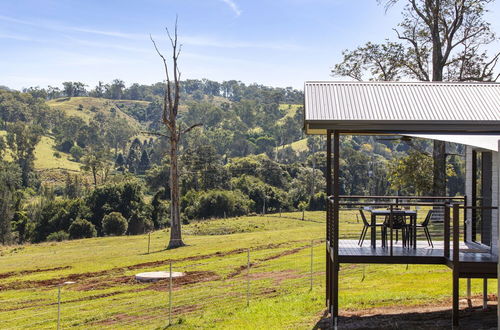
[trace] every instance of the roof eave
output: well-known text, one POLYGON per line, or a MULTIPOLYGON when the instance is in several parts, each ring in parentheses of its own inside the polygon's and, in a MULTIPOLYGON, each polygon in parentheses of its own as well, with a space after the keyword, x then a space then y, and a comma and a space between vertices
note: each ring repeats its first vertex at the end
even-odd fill
POLYGON ((487 135, 496 134, 500 134, 500 121, 390 121, 392 120, 376 121, 344 120, 334 121, 336 120, 305 120, 305 129, 307 134, 326 134, 327 130, 335 130, 347 134, 420 134, 424 133, 431 134, 454 134, 456 133, 464 135, 469 134, 483 134, 487 135))

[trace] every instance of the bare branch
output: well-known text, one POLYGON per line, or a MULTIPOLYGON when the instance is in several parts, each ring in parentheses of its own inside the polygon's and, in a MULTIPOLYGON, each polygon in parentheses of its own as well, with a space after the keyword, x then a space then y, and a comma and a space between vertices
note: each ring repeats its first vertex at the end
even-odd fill
POLYGON ((141 131, 141 134, 145 134, 150 135, 163 137, 168 138, 171 136, 162 133, 156 132, 145 131, 141 131))
POLYGON ((193 125, 190 127, 186 129, 181 132, 181 135, 188 133, 188 132, 197 127, 200 127, 204 125, 202 123, 198 123, 198 124, 193 125))

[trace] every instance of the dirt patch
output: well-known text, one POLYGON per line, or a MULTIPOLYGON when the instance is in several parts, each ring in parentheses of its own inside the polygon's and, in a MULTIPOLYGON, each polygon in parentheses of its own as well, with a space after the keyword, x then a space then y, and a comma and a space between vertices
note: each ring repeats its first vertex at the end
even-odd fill
POLYGON ((110 271, 102 271, 98 272, 80 273, 75 274, 71 274, 64 277, 61 277, 43 280, 39 280, 17 281, 0 285, 0 291, 5 290, 21 289, 30 288, 42 288, 51 289, 62 283, 67 281, 71 281, 75 282, 80 281, 84 279, 102 276, 107 275, 111 273, 110 271))
POLYGON ((145 314, 139 315, 133 315, 122 313, 120 314, 116 314, 111 317, 111 318, 103 320, 89 324, 90 325, 102 325, 104 326, 115 325, 123 323, 130 323, 147 320, 151 320, 160 317, 157 315, 149 315, 145 314))
MULTIPOLYGON (((0 290, 10 290, 32 288, 44 288, 51 289, 63 282, 70 281, 78 282, 90 278, 99 277, 107 275, 114 275, 118 276, 122 274, 126 271, 147 268, 156 267, 169 264, 171 262, 197 261, 217 257, 222 257, 240 254, 245 252, 249 249, 240 248, 224 252, 220 251, 204 255, 193 256, 176 259, 168 259, 143 263, 122 267, 118 267, 103 271, 83 273, 71 274, 64 277, 60 277, 52 279, 42 280, 38 280, 18 281, 4 284, 0 284, 0 290)), ((47 269, 41 269, 4 273, 2 274, 5 278, 17 275, 29 274, 39 272, 60 270, 72 268, 69 266, 61 267, 47 269)), ((279 248, 294 242, 283 242, 285 243, 261 245, 250 249, 251 251, 255 251, 279 248)), ((275 259, 285 255, 295 253, 306 247, 286 251, 277 255, 268 257, 259 261, 265 261, 275 259)), ((240 269, 239 273, 235 273, 232 277, 237 276, 241 271, 240 269)))
MULTIPOLYGON (((283 257, 290 255, 295 254, 307 248, 310 248, 310 245, 308 245, 288 250, 272 255, 268 256, 264 258, 256 259, 256 261, 250 263, 250 268, 253 268, 258 267, 264 262, 277 259, 283 257)), ((247 264, 236 267, 227 277, 227 279, 233 278, 239 275, 248 269, 248 265, 245 265, 247 264)))
POLYGON ((285 270, 281 271, 276 271, 256 273, 250 273, 250 279, 253 280, 267 279, 271 279, 273 280, 273 284, 278 286, 279 285, 285 280, 293 279, 297 279, 306 277, 306 275, 305 274, 301 274, 293 270, 285 270))
MULTIPOLYGON (((221 279, 221 277, 215 273, 210 271, 194 271, 192 272, 185 272, 184 276, 172 279, 173 291, 178 290, 182 286, 203 282, 216 281, 221 279)), ((169 287, 169 280, 168 279, 155 282, 147 287, 147 289, 152 289, 158 291, 168 291, 169 287)))
POLYGON ((82 283, 77 283, 70 288, 77 291, 87 291, 104 289, 124 284, 135 284, 136 280, 131 276, 119 276, 117 277, 97 278, 93 278, 86 280, 82 283))
POLYGON ((10 272, 0 273, 0 279, 3 279, 8 278, 13 276, 26 275, 37 273, 55 271, 63 270, 72 268, 70 267, 72 266, 65 266, 61 267, 50 268, 40 269, 26 270, 16 271, 10 272))
MULTIPOLYGON (((151 310, 146 310, 140 315, 132 315, 124 313, 116 314, 111 317, 107 319, 94 322, 87 324, 90 325, 101 325, 106 326, 115 325, 119 326, 125 324, 131 324, 141 321, 157 319, 161 318, 165 318, 165 313, 150 309, 151 310)), ((185 314, 195 312, 201 309, 201 307, 197 305, 186 305, 182 306, 176 306, 172 308, 172 314, 175 315, 185 314)))
MULTIPOLYGON (((356 329, 395 329, 435 330, 451 328, 451 316, 450 302, 446 300, 430 306, 396 307, 386 307, 376 308, 359 311, 342 311, 338 321, 338 328, 351 330, 356 329)), ((488 310, 483 311, 481 307, 468 308, 466 299, 460 300, 460 328, 465 329, 473 329, 477 330, 496 329, 497 322, 496 313, 497 306, 490 303, 488 310)), ((323 316, 320 321, 316 324, 315 329, 330 329, 331 319, 323 316)), ((477 297, 472 300, 474 306, 482 305, 482 300, 477 297)))

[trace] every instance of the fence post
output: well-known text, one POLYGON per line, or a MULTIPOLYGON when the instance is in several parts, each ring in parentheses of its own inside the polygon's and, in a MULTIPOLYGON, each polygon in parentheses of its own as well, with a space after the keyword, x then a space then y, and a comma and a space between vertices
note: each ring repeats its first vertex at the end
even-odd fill
POLYGON ((311 244, 310 263, 310 291, 312 291, 313 287, 313 254, 314 244, 314 240, 311 240, 311 244))
POLYGON ((247 307, 249 306, 250 292, 250 249, 248 249, 247 252, 247 294, 246 296, 247 300, 247 307))
POLYGON ((172 286, 172 261, 170 261, 170 265, 169 284, 169 326, 173 325, 172 324, 172 286))
POLYGON ((57 322, 57 330, 61 329, 60 328, 60 310, 61 294, 61 285, 59 285, 58 288, 58 305, 57 322))
POLYGON ((148 254, 150 254, 150 248, 151 236, 151 232, 149 232, 148 235, 148 254))

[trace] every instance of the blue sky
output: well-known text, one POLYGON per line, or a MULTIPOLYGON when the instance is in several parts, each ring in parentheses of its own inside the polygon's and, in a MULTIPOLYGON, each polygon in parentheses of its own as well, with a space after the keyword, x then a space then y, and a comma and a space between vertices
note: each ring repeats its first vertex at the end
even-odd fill
MULTIPOLYGON (((118 77, 128 83, 153 83, 163 79, 160 62, 149 39, 150 32, 164 51, 169 50, 164 27, 172 27, 178 13, 180 41, 183 45, 180 63, 183 78, 206 78, 219 81, 232 79, 275 86, 302 88, 304 80, 330 80, 329 70, 341 57, 341 51, 369 41, 382 41, 387 37, 395 37, 392 29, 400 21, 400 8, 394 8, 387 12, 373 0, 128 0, 1 0, 0 8, 0 84, 19 89, 30 86, 59 86, 62 81, 82 81, 92 87, 100 80, 106 82, 118 77)), ((492 4, 489 19, 496 31, 500 32, 500 3, 492 4)))

